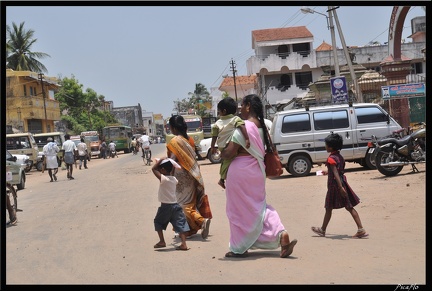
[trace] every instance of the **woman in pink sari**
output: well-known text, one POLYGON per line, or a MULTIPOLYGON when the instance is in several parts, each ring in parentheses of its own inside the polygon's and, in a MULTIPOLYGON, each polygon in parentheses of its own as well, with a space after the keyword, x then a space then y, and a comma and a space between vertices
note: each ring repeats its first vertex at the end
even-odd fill
POLYGON ((266 193, 265 184, 266 180, 264 160, 265 148, 270 146, 263 114, 263 106, 259 96, 252 94, 244 97, 241 108, 241 116, 244 120, 250 141, 250 147, 246 148, 244 139, 239 129, 237 129, 228 145, 221 154, 223 159, 234 158, 228 169, 226 181, 226 213, 229 221, 230 231, 229 251, 224 257, 247 257, 249 249, 274 249, 281 247, 280 257, 285 258, 292 253, 297 240, 290 241, 288 233, 283 225, 277 212, 272 206, 266 203, 266 193))

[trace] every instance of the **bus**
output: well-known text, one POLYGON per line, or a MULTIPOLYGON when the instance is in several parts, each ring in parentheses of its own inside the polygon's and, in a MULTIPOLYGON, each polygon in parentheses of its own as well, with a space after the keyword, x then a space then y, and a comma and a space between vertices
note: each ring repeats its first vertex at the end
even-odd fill
MULTIPOLYGON (((201 116, 197 115, 182 115, 187 125, 188 131, 187 129, 187 134, 193 138, 195 143, 196 150, 199 150, 200 143, 202 139, 204 139, 203 125, 201 116)), ((165 132, 165 139, 167 144, 168 144, 170 140, 175 136, 170 132, 169 119, 168 117, 165 122, 164 130, 165 132)))
POLYGON ((124 151, 124 153, 130 153, 130 150, 133 133, 132 135, 132 128, 128 126, 120 125, 110 125, 105 127, 102 130, 102 136, 105 141, 107 145, 112 141, 116 144, 116 151, 124 151))

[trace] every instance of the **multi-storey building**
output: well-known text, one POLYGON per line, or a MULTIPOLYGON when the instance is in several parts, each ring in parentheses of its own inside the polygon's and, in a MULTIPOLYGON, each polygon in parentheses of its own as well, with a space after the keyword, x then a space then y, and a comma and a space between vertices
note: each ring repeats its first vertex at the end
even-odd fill
POLYGON ((60 120, 61 114, 59 104, 54 98, 54 93, 58 90, 59 86, 57 78, 49 77, 30 71, 15 71, 7 68, 6 73, 6 124, 23 132, 42 133, 54 131, 54 122, 60 120))
MULTIPOLYGON (((287 102, 292 99, 306 97, 310 90, 310 85, 323 79, 323 75, 334 76, 334 56, 331 45, 324 43, 314 50, 312 46, 314 38, 311 32, 305 26, 295 27, 268 29, 252 31, 252 44, 256 54, 247 60, 247 71, 249 75, 256 74, 258 91, 266 99, 268 103, 275 106, 279 103, 287 102)), ((359 78, 370 69, 380 72, 380 64, 388 55, 388 45, 379 45, 378 46, 350 47, 350 53, 354 63, 359 65, 355 75, 359 78)), ((401 54, 411 60, 412 71, 406 80, 420 80, 425 78, 425 60, 422 51, 426 45, 425 40, 401 44, 401 54)), ((347 67, 347 62, 343 50, 338 48, 337 55, 341 75, 345 75, 348 83, 352 81, 347 67)), ((323 98, 329 98, 330 85, 327 77, 328 90, 323 98)), ((414 35, 419 32, 413 32, 414 35)))

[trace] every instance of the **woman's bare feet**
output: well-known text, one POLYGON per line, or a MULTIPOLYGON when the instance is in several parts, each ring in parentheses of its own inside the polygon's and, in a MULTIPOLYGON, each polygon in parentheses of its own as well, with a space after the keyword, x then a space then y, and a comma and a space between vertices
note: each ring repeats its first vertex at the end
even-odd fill
POLYGON ((289 256, 293 251, 293 249, 297 242, 297 240, 295 239, 290 242, 289 236, 286 230, 282 233, 280 242, 281 246, 281 251, 280 256, 281 258, 285 258, 289 256))

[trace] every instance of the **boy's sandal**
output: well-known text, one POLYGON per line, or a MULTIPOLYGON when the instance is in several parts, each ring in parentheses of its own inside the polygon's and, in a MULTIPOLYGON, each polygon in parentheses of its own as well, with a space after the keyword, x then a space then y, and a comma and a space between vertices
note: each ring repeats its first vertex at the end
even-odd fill
POLYGON ((322 237, 325 237, 325 231, 322 230, 321 227, 311 227, 311 230, 316 234, 322 237))
POLYGON ((363 238, 368 236, 369 234, 365 232, 367 231, 363 230, 362 231, 358 231, 356 234, 351 237, 354 238, 363 238))

